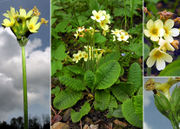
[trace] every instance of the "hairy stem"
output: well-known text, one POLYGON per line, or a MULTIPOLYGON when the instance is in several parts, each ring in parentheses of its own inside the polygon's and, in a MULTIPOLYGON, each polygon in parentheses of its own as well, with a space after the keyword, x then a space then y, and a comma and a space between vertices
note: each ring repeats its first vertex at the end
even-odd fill
POLYGON ((26 63, 25 50, 24 46, 20 47, 22 48, 22 64, 23 78, 23 91, 24 105, 24 129, 28 129, 28 105, 27 90, 27 86, 26 71, 26 63))

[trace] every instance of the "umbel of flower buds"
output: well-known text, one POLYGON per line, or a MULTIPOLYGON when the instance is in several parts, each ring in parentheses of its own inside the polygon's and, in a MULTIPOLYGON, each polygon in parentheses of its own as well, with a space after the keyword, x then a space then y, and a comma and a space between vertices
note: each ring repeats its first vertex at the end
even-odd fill
POLYGON ((3 21, 2 26, 5 27, 10 27, 10 28, 17 38, 17 39, 19 42, 20 46, 25 46, 27 43, 29 35, 33 33, 37 33, 39 29, 42 24, 45 24, 49 21, 46 21, 43 17, 40 22, 38 22, 40 13, 36 6, 28 12, 26 12, 26 10, 22 8, 19 9, 19 11, 15 10, 15 8, 11 7, 10 8, 7 12, 3 14, 6 18, 3 21))

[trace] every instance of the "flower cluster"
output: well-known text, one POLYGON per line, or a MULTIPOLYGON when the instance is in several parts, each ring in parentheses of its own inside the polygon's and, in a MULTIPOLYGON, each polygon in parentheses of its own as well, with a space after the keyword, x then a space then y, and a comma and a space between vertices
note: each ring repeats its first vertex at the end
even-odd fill
POLYGON ((38 21, 40 13, 36 6, 28 12, 26 12, 26 10, 22 8, 19 9, 19 11, 15 10, 15 8, 11 7, 10 8, 7 12, 3 14, 6 18, 3 21, 2 25, 5 27, 10 27, 13 32, 16 36, 18 40, 21 40, 22 38, 26 38, 32 33, 37 33, 42 23, 43 24, 47 24, 48 20, 47 22, 43 17, 39 23, 38 21))
POLYGON ((104 32, 108 32, 109 30, 109 25, 107 25, 111 23, 110 20, 110 16, 111 15, 107 14, 105 10, 99 10, 98 12, 95 10, 92 11, 93 16, 91 16, 92 19, 99 23, 99 25, 103 30, 104 32))
POLYGON ((106 51, 103 49, 94 49, 93 47, 89 46, 84 46, 85 50, 86 51, 83 51, 79 50, 78 53, 74 54, 73 55, 73 59, 72 60, 76 63, 78 63, 82 58, 86 63, 87 60, 96 59, 97 62, 102 56, 102 54, 106 51))
POLYGON ((85 35, 85 33, 89 33, 91 35, 95 34, 93 33, 95 32, 99 32, 99 30, 95 30, 94 28, 90 27, 86 29, 83 25, 82 27, 78 27, 75 34, 74 35, 76 39, 79 37, 84 37, 85 35))
POLYGON ((113 41, 117 41, 116 40, 120 41, 129 42, 128 39, 132 36, 127 33, 129 32, 125 32, 127 31, 120 29, 122 30, 116 29, 111 31, 113 35, 113 41))
POLYGON ((167 82, 165 83, 161 83, 157 82, 156 83, 154 79, 149 79, 145 84, 145 89, 149 91, 154 91, 155 89, 158 95, 158 91, 159 92, 163 93, 170 101, 171 96, 170 93, 170 88, 175 84, 179 82, 180 82, 180 78, 178 77, 174 78, 169 78, 167 82))
POLYGON ((156 61, 156 67, 159 71, 164 69, 166 65, 165 62, 171 63, 173 59, 167 52, 168 51, 173 51, 175 50, 174 47, 177 48, 177 42, 175 42, 174 37, 180 36, 179 35, 179 29, 175 28, 173 28, 174 24, 174 21, 171 19, 169 19, 164 22, 161 20, 159 19, 155 21, 151 20, 149 20, 146 25, 146 29, 144 30, 144 34, 152 40, 152 41, 157 42, 157 45, 155 45, 159 47, 156 47, 150 52, 149 57, 146 62, 148 67, 152 67, 155 63, 156 61))
POLYGON ((75 34, 73 35, 77 38, 76 39, 79 37, 84 37, 84 31, 85 29, 83 25, 82 27, 78 27, 75 34))

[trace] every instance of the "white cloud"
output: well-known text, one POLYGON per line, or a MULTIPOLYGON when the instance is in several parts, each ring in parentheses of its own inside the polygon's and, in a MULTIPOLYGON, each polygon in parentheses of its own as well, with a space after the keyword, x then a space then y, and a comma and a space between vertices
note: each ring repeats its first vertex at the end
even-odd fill
POLYGON ((144 107, 148 107, 152 101, 151 98, 152 100, 153 92, 152 91, 148 91, 144 90, 144 96, 143 100, 144 98, 143 103, 144 103, 144 107))
MULTIPOLYGON (((1 54, 0 63, 0 82, 1 80, 0 86, 1 90, 0 91, 0 121, 3 120, 7 120, 9 114, 13 115, 13 112, 18 111, 23 111, 22 108, 22 102, 23 98, 22 91, 22 74, 21 49, 18 44, 15 37, 11 31, 10 29, 5 29, 5 30, 0 27, 0 56, 1 54)), ((26 49, 26 53, 27 81, 28 91, 29 103, 29 107, 31 107, 36 104, 37 106, 37 104, 43 108, 48 110, 49 106, 49 100, 47 100, 47 96, 50 95, 49 89, 50 75, 50 48, 48 47, 43 51, 44 50, 40 50, 37 48, 41 47, 42 43, 41 39, 39 39, 35 38, 35 39, 29 41, 25 49, 26 49)), ((48 111, 43 113, 45 114, 49 113, 48 112, 48 111)), ((38 109, 36 110, 40 110, 42 109, 38 109)), ((31 111, 30 114, 32 113, 31 111)))
POLYGON ((143 124, 143 129, 152 129, 152 127, 150 127, 145 121, 143 124))

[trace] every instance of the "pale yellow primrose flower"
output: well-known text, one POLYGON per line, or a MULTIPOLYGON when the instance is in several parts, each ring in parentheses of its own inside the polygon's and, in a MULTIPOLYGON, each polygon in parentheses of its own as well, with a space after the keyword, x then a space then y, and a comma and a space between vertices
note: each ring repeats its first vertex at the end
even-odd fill
POLYGON ((169 19, 165 21, 164 26, 165 27, 163 27, 165 31, 164 38, 167 40, 169 40, 169 42, 173 42, 174 38, 173 40, 173 37, 177 37, 179 34, 179 29, 177 28, 173 28, 174 24, 174 20, 170 19, 169 19))
POLYGON ((100 26, 102 29, 106 31, 109 30, 109 26, 107 25, 106 20, 105 22, 104 20, 100 22, 100 26))
POLYGON ((127 41, 129 37, 129 35, 125 35, 125 32, 124 34, 122 33, 117 39, 118 41, 122 41, 129 42, 127 41))
POLYGON ((73 54, 73 61, 77 63, 78 63, 80 59, 78 54, 73 54))
POLYGON ((15 22, 14 18, 10 18, 10 20, 8 19, 4 19, 2 25, 6 27, 12 27, 13 26, 15 22))
POLYGON ((83 54, 81 50, 79 50, 77 54, 78 54, 80 59, 83 58, 83 54))
POLYGON ((155 21, 151 20, 149 20, 146 25, 146 28, 148 28, 144 30, 144 34, 148 37, 151 37, 149 38, 153 41, 158 41, 160 37, 162 37, 163 36, 165 32, 163 28, 163 22, 159 19, 155 21))
POLYGON ((165 52, 161 50, 159 49, 161 48, 154 48, 150 53, 146 63, 148 67, 152 67, 155 63, 156 61, 156 66, 157 70, 161 71, 162 70, 164 69, 166 65, 165 62, 169 62, 168 63, 172 62, 173 58, 168 54, 165 52))
POLYGON ((94 21, 100 22, 104 20, 105 18, 105 17, 101 11, 98 11, 98 12, 95 10, 92 11, 93 16, 91 16, 91 19, 96 20, 94 21))
POLYGON ((21 8, 19 10, 19 17, 23 19, 27 19, 31 17, 33 13, 33 10, 30 10, 26 15, 26 10, 21 8))
POLYGON ((174 51, 175 49, 174 48, 169 41, 170 40, 165 40, 161 38, 160 39, 158 43, 160 45, 160 49, 164 51, 165 53, 168 49, 168 51, 174 51))
POLYGON ((88 59, 88 55, 84 50, 82 53, 84 61, 86 62, 88 59))
POLYGON ((130 37, 130 36, 126 31, 122 30, 114 29, 116 30, 113 30, 111 31, 113 35, 113 41, 116 41, 116 37, 118 41, 122 41, 129 42, 127 41, 130 37))
POLYGON ((76 39, 79 37, 83 37, 84 35, 84 33, 83 33, 85 29, 83 25, 82 27, 78 27, 75 34, 73 35, 77 38, 76 39))
POLYGON ((30 20, 26 21, 27 26, 30 32, 33 33, 37 33, 38 29, 39 29, 41 25, 40 21, 38 24, 37 22, 39 18, 40 17, 34 16, 33 16, 30 20))
POLYGON ((10 8, 10 12, 8 9, 7 13, 4 13, 3 16, 5 16, 7 18, 13 17, 14 19, 17 18, 18 14, 19 13, 15 11, 15 8, 11 7, 10 8))
POLYGON ((105 19, 103 21, 106 23, 110 24, 110 15, 105 13, 107 12, 104 10, 100 10, 99 12, 103 14, 104 17, 105 15, 105 19))

